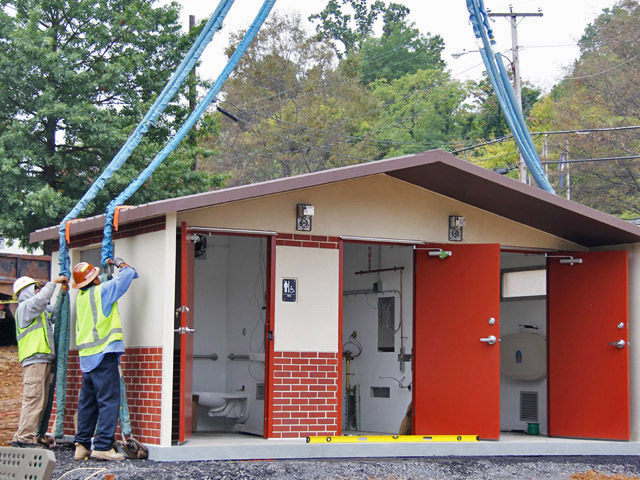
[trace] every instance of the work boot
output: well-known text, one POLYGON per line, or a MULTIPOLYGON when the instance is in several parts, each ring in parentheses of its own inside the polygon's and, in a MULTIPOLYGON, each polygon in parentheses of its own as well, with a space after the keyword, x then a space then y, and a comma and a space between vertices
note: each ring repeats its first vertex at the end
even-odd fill
POLYGON ((116 452, 116 450, 112 448, 111 450, 105 451, 101 451, 93 450, 91 453, 90 458, 93 459, 111 461, 120 461, 126 459, 125 455, 120 453, 116 452))
POLYGON ((90 457, 91 453, 91 451, 89 450, 80 443, 75 443, 75 448, 74 459, 75 461, 86 460, 90 457))
POLYGON ((11 444, 12 447, 17 448, 47 448, 37 443, 29 443, 17 441, 13 441, 11 444))

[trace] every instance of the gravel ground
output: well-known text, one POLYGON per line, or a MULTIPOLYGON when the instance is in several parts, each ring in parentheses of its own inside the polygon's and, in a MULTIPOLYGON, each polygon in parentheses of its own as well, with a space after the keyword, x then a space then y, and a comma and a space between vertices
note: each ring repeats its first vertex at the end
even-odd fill
POLYGON ((640 480, 640 456, 608 457, 465 457, 390 459, 244 461, 158 462, 143 460, 126 460, 122 462, 73 461, 73 451, 67 447, 56 447, 55 452, 57 460, 52 480, 71 480, 104 479, 107 473, 114 474, 115 480, 174 480, 187 479, 210 480, 276 479, 297 480, 325 480, 329 479, 352 480, 420 480, 424 479, 445 480, 492 480, 511 479, 554 480, 561 479, 584 480, 640 480))

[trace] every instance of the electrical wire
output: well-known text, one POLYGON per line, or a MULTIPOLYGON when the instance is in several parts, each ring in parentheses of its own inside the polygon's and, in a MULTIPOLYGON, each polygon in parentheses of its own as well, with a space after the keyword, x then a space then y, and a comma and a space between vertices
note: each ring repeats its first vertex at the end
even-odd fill
POLYGON ((575 77, 571 76, 570 77, 566 77, 562 80, 580 80, 594 77, 606 74, 617 69, 634 60, 640 57, 640 54, 637 54, 623 62, 616 65, 603 71, 587 75, 575 77))

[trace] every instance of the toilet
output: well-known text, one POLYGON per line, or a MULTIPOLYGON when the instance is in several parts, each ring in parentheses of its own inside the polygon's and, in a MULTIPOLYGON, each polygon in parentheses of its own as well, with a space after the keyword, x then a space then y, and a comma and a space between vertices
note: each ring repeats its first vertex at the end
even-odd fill
POLYGON ((213 392, 193 392, 194 397, 197 396, 198 400, 198 405, 207 409, 209 417, 222 417, 234 419, 236 424, 242 424, 246 422, 249 417, 250 411, 250 404, 248 394, 243 392, 237 393, 213 392))

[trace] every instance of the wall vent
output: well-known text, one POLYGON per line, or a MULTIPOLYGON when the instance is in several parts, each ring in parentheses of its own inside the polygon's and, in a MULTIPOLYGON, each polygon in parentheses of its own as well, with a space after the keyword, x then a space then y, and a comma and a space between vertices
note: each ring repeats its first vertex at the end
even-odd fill
POLYGON ((538 422, 538 392, 524 391, 520 391, 520 420, 526 422, 538 422))
POLYGON ((265 384, 263 383, 257 383, 256 386, 256 400, 264 400, 265 398, 265 384))
POLYGON ((390 388, 388 387, 384 387, 372 386, 371 389, 371 397, 376 398, 390 398, 390 388))

